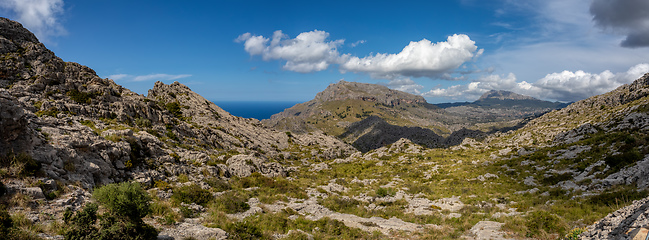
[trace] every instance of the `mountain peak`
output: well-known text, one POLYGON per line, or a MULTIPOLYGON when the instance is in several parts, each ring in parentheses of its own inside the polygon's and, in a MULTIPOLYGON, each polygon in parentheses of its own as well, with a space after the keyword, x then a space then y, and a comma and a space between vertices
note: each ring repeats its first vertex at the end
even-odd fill
POLYGON ((394 106, 406 103, 407 104, 422 104, 427 102, 422 96, 415 95, 400 91, 390 89, 386 86, 375 84, 352 82, 342 80, 337 83, 331 84, 323 91, 317 94, 315 99, 323 102, 328 101, 355 99, 380 103, 391 106, 394 106))
POLYGON ((490 90, 482 95, 478 100, 478 101, 490 99, 507 100, 538 100, 532 97, 519 94, 510 91, 500 90, 490 90))
POLYGON ((0 37, 10 41, 18 42, 19 44, 26 41, 30 42, 39 43, 39 42, 35 35, 25 28, 20 23, 6 18, 0 17, 0 37))

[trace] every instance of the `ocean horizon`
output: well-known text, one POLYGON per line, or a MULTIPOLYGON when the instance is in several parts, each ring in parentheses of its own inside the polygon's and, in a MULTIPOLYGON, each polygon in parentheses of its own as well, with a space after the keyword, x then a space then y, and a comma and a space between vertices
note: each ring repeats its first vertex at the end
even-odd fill
POLYGON ((269 119, 274 114, 281 112, 287 108, 289 108, 301 102, 295 101, 211 101, 215 104, 231 114, 237 116, 247 118, 254 118, 260 120, 265 119, 269 119))

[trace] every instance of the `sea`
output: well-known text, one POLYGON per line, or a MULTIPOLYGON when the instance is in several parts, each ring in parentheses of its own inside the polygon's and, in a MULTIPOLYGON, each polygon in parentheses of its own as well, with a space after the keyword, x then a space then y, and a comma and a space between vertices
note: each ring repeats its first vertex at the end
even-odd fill
POLYGON ((272 115, 283 111, 284 109, 289 108, 301 102, 291 101, 213 101, 216 105, 235 116, 247 118, 254 118, 260 120, 265 119, 269 119, 272 115))

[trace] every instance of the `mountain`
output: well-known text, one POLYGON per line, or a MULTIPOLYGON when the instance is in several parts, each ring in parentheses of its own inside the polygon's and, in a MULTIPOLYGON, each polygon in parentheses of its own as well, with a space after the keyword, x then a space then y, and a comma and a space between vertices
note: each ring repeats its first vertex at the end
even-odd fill
POLYGON ((267 126, 282 130, 297 132, 306 132, 321 131, 329 135, 335 135, 364 151, 381 147, 376 143, 388 144, 393 143, 403 137, 428 147, 439 147, 452 145, 461 142, 463 138, 458 141, 457 136, 479 138, 500 130, 508 130, 521 125, 530 118, 564 106, 565 104, 547 102, 505 91, 493 91, 486 93, 478 100, 472 103, 448 104, 435 105, 427 103, 423 97, 391 89, 381 85, 341 81, 328 87, 323 91, 317 94, 314 99, 287 109, 262 122, 267 126), (427 140, 415 140, 417 135, 433 137, 427 140), (450 137, 455 140, 444 140, 450 137), (370 118, 374 116, 383 119, 370 118))

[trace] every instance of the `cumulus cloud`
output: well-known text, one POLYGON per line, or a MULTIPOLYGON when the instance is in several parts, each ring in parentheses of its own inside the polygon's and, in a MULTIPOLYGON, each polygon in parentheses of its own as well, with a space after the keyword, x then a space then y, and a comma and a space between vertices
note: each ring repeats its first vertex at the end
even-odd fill
POLYGON ((40 40, 46 40, 52 36, 59 36, 67 33, 59 21, 59 17, 63 12, 63 0, 2 0, 0 3, 0 8, 10 11, 13 16, 27 28, 31 30, 40 40))
POLYGON ((109 79, 118 80, 132 81, 136 82, 145 81, 153 81, 153 80, 157 81, 174 80, 191 77, 193 75, 187 74, 174 75, 168 74, 157 74, 141 75, 137 76, 125 74, 114 74, 116 75, 112 75, 108 76, 109 79))
POLYGON ((513 73, 506 75, 488 75, 475 80, 468 84, 462 85, 457 85, 446 88, 437 88, 421 94, 426 97, 443 97, 453 99, 475 100, 484 93, 490 90, 506 90, 542 99, 563 101, 565 102, 576 101, 596 95, 602 94, 613 90, 621 85, 630 83, 637 79, 649 71, 649 64, 648 63, 638 64, 630 68, 626 72, 614 73, 607 70, 598 74, 581 71, 565 71, 558 73, 551 73, 533 83, 522 81, 518 81, 513 73))
POLYGON ((645 0, 592 0, 590 8, 590 12, 596 25, 602 29, 626 35, 626 39, 621 42, 621 46, 630 48, 645 47, 649 47, 649 1, 645 0))
POLYGON ((270 39, 262 36, 256 36, 249 33, 245 33, 239 36, 235 41, 244 43, 244 50, 252 56, 257 55, 261 55, 264 61, 275 60, 283 60, 287 63, 282 67, 286 70, 304 73, 326 70, 332 64, 339 63, 344 60, 345 56, 340 55, 337 48, 345 42, 341 40, 328 41, 329 33, 317 30, 301 33, 296 37, 291 39, 280 30, 274 32, 273 36, 270 39))
POLYGON ((356 57, 351 57, 340 66, 341 72, 358 72, 367 73, 376 78, 394 79, 400 77, 422 77, 437 78, 459 67, 464 63, 482 54, 483 50, 479 50, 475 44, 467 35, 461 34, 450 35, 445 42, 432 43, 430 40, 424 39, 417 42, 411 42, 399 53, 394 54, 380 53, 362 58, 356 57))
POLYGON ((455 85, 444 89, 440 88, 433 89, 421 95, 428 97, 443 97, 452 99, 475 100, 485 93, 491 90, 506 90, 516 92, 528 92, 532 87, 532 85, 526 81, 518 82, 514 73, 510 73, 506 75, 491 75, 483 76, 465 85, 455 85))
POLYGON ((612 90, 623 84, 631 83, 645 73, 649 72, 649 64, 637 64, 630 68, 627 72, 613 73, 607 70, 597 74, 589 73, 582 71, 570 72, 572 71, 564 71, 560 73, 552 73, 547 75, 543 78, 534 83, 534 87, 539 88, 537 93, 539 97, 550 99, 554 99, 562 101, 577 101, 595 95, 603 94, 612 90))
POLYGON ((389 88, 418 95, 421 94, 420 90, 423 89, 423 86, 418 84, 414 81, 409 78, 404 78, 400 79, 395 79, 391 80, 387 83, 380 83, 383 85, 388 87, 389 88))

